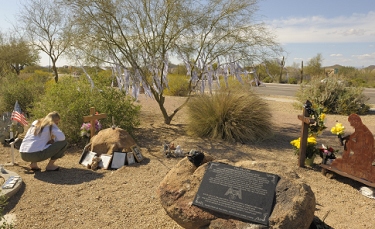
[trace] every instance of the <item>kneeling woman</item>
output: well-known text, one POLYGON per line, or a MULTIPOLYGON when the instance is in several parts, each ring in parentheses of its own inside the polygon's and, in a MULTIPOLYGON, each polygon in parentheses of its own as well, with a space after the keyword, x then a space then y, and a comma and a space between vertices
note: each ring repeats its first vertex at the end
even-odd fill
POLYGON ((46 171, 58 171, 59 167, 54 164, 56 160, 64 156, 65 151, 67 146, 64 133, 58 128, 58 124, 60 120, 60 116, 56 111, 50 113, 45 117, 41 119, 37 120, 32 123, 25 136, 22 142, 19 150, 23 161, 31 162, 30 167, 33 171, 42 170, 38 167, 37 162, 38 162, 50 159, 46 167, 46 171))

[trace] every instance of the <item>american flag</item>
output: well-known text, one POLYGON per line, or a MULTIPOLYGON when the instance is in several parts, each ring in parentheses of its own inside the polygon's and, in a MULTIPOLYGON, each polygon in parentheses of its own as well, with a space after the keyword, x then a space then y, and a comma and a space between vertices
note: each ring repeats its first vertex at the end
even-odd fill
POLYGON ((14 109, 11 116, 11 120, 14 120, 18 122, 22 125, 24 126, 29 124, 28 123, 25 117, 22 113, 21 109, 18 103, 18 101, 16 101, 14 108, 14 109))

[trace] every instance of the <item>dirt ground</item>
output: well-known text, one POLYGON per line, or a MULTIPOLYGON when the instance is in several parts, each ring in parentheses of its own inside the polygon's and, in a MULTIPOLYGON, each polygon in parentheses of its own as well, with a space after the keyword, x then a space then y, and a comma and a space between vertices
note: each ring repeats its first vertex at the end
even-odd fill
MULTIPOLYGON (((186 115, 183 109, 175 117, 171 125, 165 125, 156 102, 141 95, 138 103, 142 106, 141 125, 135 132, 135 138, 143 153, 145 160, 135 165, 123 167, 117 170, 101 170, 91 171, 78 163, 83 149, 71 149, 57 164, 62 167, 59 172, 45 172, 46 161, 38 164, 43 168, 41 172, 27 173, 28 163, 21 160, 17 150, 15 154, 16 165, 5 168, 20 174, 24 182, 22 188, 11 198, 5 210, 8 216, 13 217, 16 228, 134 228, 182 228, 167 215, 159 202, 156 191, 160 182, 166 174, 181 158, 166 158, 161 151, 162 144, 171 142, 181 146, 186 153, 192 149, 202 150, 220 159, 228 159, 232 161, 248 160, 261 161, 277 161, 294 169, 301 180, 310 186, 315 194, 317 203, 315 215, 332 227, 338 229, 373 228, 375 224, 375 200, 359 194, 360 183, 338 175, 331 178, 323 176, 318 165, 322 159, 316 157, 314 167, 298 168, 296 156, 290 142, 300 136, 301 124, 297 117, 303 111, 293 107, 291 98, 278 98, 262 97, 272 108, 274 136, 267 141, 250 144, 233 144, 222 141, 187 137, 184 129, 186 122, 186 115)), ((345 116, 327 115, 326 124, 327 128, 319 138, 318 142, 343 150, 336 136, 330 133, 330 128, 339 120, 346 128, 346 133, 353 132, 345 116)), ((165 102, 169 112, 181 104, 184 98, 178 97, 168 97, 165 102)), ((0 146, 0 164, 11 163, 10 148, 0 146)), ((375 113, 361 117, 366 126, 375 134, 375 113)))

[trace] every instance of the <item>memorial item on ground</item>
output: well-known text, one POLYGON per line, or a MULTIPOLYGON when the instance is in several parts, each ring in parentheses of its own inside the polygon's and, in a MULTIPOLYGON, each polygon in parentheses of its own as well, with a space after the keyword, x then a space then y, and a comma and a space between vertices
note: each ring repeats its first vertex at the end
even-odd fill
MULTIPOLYGON (((80 130, 80 135, 83 137, 87 137, 89 138, 91 134, 90 135, 91 127, 91 123, 83 123, 80 129, 81 131, 80 130)), ((99 132, 101 129, 101 125, 99 121, 97 120, 95 120, 95 133, 99 132)))
POLYGON ((101 161, 99 163, 99 167, 104 169, 108 169, 111 162, 112 156, 113 155, 102 154, 100 155, 101 161))
POLYGON ((120 168, 125 165, 126 155, 126 153, 120 152, 114 152, 113 154, 111 166, 112 169, 116 169, 120 168))
POLYGON ((354 133, 350 134, 347 141, 345 141, 345 149, 343 154, 341 158, 336 159, 332 164, 332 166, 340 170, 357 177, 367 180, 371 182, 375 182, 375 168, 372 164, 375 158, 374 145, 374 139, 373 135, 369 129, 363 124, 361 119, 357 114, 353 114, 348 117, 349 124, 355 129, 354 133))
POLYGON ((321 108, 314 108, 311 102, 308 99, 304 105, 303 115, 298 115, 298 119, 302 121, 302 126, 301 137, 298 139, 290 142, 295 148, 299 156, 299 160, 298 163, 299 167, 304 167, 306 164, 312 166, 315 158, 318 153, 319 155, 319 150, 316 146, 317 142, 316 141, 316 137, 318 137, 326 127, 325 124, 325 114, 323 113, 321 108))
POLYGON ((259 223, 268 226, 269 220, 274 204, 276 186, 280 178, 278 175, 252 170, 221 163, 213 162, 209 162, 195 198, 194 197, 193 205, 239 218, 247 221, 259 223))
MULTIPOLYGON (((96 132, 96 128, 100 128, 101 130, 101 126, 98 120, 101 119, 105 118, 108 116, 105 114, 98 114, 100 113, 96 112, 95 107, 91 107, 90 110, 90 115, 88 116, 84 116, 83 118, 83 122, 89 122, 90 124, 89 129, 90 127, 90 132, 89 136, 92 137, 94 136, 96 132)), ((88 136, 88 134, 85 135, 88 136)), ((82 126, 81 129, 82 131, 82 126)), ((86 126, 88 126, 87 124, 86 126)))
POLYGON ((187 159, 197 167, 199 167, 202 163, 205 156, 203 152, 195 150, 196 149, 192 149, 189 153, 187 157, 189 158, 187 159))
POLYGON ((126 158, 126 163, 129 165, 131 165, 135 163, 135 161, 134 154, 132 153, 127 153, 126 158))
POLYGON ((336 155, 334 154, 338 152, 338 150, 334 150, 332 147, 328 147, 323 144, 322 145, 320 149, 319 147, 319 152, 320 156, 322 159, 322 164, 331 164, 334 159, 336 159, 336 155))
MULTIPOLYGON (((306 154, 306 158, 312 158, 319 154, 319 150, 317 147, 317 141, 315 137, 313 136, 309 136, 307 139, 306 154)), ((295 155, 298 155, 299 153, 300 148, 301 138, 297 138, 299 139, 292 140, 290 143, 294 148, 295 155)))
POLYGON ((88 169, 97 170, 99 167, 99 165, 102 159, 101 158, 101 157, 94 156, 92 159, 91 164, 90 163, 87 167, 88 169))
POLYGON ((81 156, 79 163, 87 167, 88 166, 92 163, 93 158, 97 155, 95 152, 89 151, 85 152, 85 149, 83 153, 81 156))
MULTIPOLYGON (((323 169, 323 174, 325 174, 327 169, 331 171, 358 181, 370 186, 375 187, 375 165, 374 167, 375 156, 374 137, 370 130, 363 124, 361 118, 356 114, 351 114, 348 118, 350 125, 355 129, 354 133, 353 133, 344 138, 344 150, 343 154, 341 158, 336 158, 330 166, 324 165, 320 165, 323 169)), ((333 129, 332 133, 338 133, 343 134, 343 128, 339 129, 333 129)))
POLYGON ((168 158, 172 157, 176 158, 177 157, 184 157, 185 155, 184 151, 183 150, 180 145, 175 146, 174 143, 169 143, 171 144, 164 143, 162 146, 162 152, 164 156, 168 158))
POLYGON ((96 156, 102 159, 101 160, 98 165, 98 168, 111 169, 116 169, 120 168, 125 165, 130 165, 136 162, 141 162, 144 158, 139 147, 134 140, 127 131, 117 127, 104 129, 90 139, 90 143, 86 145, 84 149, 79 163, 85 166, 92 163, 93 158, 96 156))
POLYGON ((344 142, 345 136, 344 138, 345 131, 345 127, 340 123, 336 121, 335 127, 334 125, 331 129, 331 133, 335 134, 339 138, 341 146, 345 145, 344 144, 344 142))
POLYGON ((144 159, 140 149, 139 146, 135 145, 131 147, 131 149, 133 153, 134 157, 137 162, 141 162, 144 159))

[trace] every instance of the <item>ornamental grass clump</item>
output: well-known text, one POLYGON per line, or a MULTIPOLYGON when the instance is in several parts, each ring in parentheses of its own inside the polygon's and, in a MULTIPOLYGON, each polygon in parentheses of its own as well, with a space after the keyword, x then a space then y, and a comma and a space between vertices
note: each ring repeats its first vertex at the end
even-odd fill
POLYGON ((222 89, 211 95, 204 94, 194 97, 188 104, 188 123, 187 130, 190 135, 201 137, 206 137, 216 139, 221 139, 233 142, 252 142, 259 141, 270 138, 273 135, 271 119, 272 116, 267 103, 262 100, 259 96, 250 91, 240 91, 236 92, 228 90, 222 89))

